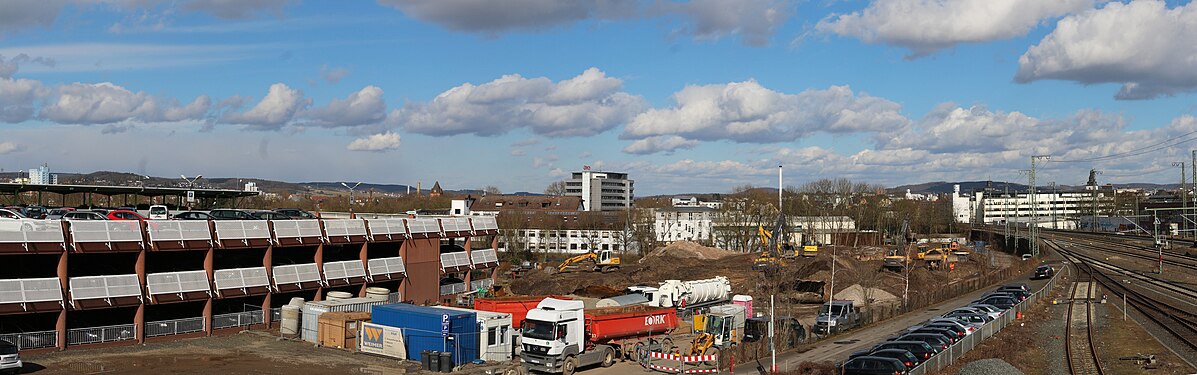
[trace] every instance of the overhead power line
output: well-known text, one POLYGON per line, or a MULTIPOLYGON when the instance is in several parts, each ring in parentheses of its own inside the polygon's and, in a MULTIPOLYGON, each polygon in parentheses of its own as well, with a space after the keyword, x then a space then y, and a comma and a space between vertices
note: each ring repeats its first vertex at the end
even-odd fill
POLYGON ((1197 131, 1193 131, 1179 136, 1170 138, 1154 144, 1123 152, 1089 158, 1079 159, 1060 159, 1054 158, 1047 161, 1050 163, 1070 163, 1093 162, 1106 161, 1121 158, 1141 155, 1180 145, 1186 143, 1197 140, 1197 131))

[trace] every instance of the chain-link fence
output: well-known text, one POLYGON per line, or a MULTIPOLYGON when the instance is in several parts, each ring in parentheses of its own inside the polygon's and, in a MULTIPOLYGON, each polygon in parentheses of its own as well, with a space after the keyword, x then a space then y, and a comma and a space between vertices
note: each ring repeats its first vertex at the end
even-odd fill
POLYGON ((212 324, 215 329, 219 329, 237 327, 245 327, 263 323, 263 315, 260 309, 257 311, 252 311, 214 315, 212 324))

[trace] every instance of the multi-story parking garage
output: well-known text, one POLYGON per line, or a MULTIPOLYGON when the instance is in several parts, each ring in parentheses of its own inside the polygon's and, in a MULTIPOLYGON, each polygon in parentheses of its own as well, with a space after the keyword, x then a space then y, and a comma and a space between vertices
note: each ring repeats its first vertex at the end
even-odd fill
POLYGON ((364 297, 367 287, 382 287, 393 291, 391 299, 427 305, 469 290, 492 286, 498 262, 495 248, 497 227, 494 217, 400 217, 396 218, 253 221, 75 221, 28 220, 18 229, 0 230, 0 337, 28 349, 65 349, 72 346, 120 343, 140 343, 150 339, 210 335, 224 330, 250 326, 268 326, 279 319, 279 308, 295 297, 317 301, 329 291, 346 291, 364 297))

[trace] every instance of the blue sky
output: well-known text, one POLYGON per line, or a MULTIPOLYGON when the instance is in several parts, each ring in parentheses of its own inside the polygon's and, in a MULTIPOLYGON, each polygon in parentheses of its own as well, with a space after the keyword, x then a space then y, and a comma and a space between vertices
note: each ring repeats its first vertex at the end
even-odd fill
POLYGON ((1193 93, 1197 84, 1197 9, 1178 1, 904 0, 702 0, 698 1, 394 0, 341 2, 189 0, 13 0, 0 13, 0 167, 11 171, 48 163, 56 171, 118 170, 164 176, 183 174, 307 181, 361 180, 378 183, 440 182, 449 189, 496 185, 504 191, 537 191, 585 165, 633 174, 640 195, 682 192, 720 192, 741 184, 773 186, 776 164, 786 164, 788 185, 837 176, 887 185, 943 180, 1019 180, 1032 155, 1052 155, 1039 180, 1080 185, 1090 169, 1103 170, 1103 182, 1177 182, 1175 161, 1188 160, 1197 128, 1193 93))

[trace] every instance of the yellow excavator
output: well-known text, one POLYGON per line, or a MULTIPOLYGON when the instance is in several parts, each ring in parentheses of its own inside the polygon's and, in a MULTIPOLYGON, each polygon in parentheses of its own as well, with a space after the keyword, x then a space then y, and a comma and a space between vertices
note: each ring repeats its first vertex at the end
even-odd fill
POLYGON ((754 260, 753 269, 758 270, 766 270, 786 266, 786 258, 792 258, 797 255, 792 245, 788 243, 785 231, 785 216, 780 214, 772 232, 758 225, 758 233, 760 240, 761 251, 759 256, 754 260))
POLYGON ((887 251, 884 261, 884 268, 894 271, 902 271, 905 267, 909 266, 910 260, 908 256, 909 252, 907 242, 909 238, 909 224, 908 220, 903 220, 901 228, 894 237, 896 247, 891 250, 887 251))
POLYGON ((596 252, 590 252, 572 257, 562 262, 558 267, 558 272, 563 272, 573 269, 587 269, 581 264, 588 261, 592 266, 588 269, 592 271, 609 272, 620 268, 621 261, 619 257, 614 257, 611 250, 600 250, 596 252))
MULTIPOLYGON (((723 351, 740 344, 743 334, 743 329, 745 322, 744 310, 735 308, 727 309, 722 309, 717 306, 707 313, 695 316, 695 330, 697 334, 692 341, 688 355, 694 356, 703 355, 719 355, 723 351)), ((717 363, 711 361, 711 365, 717 363)))

